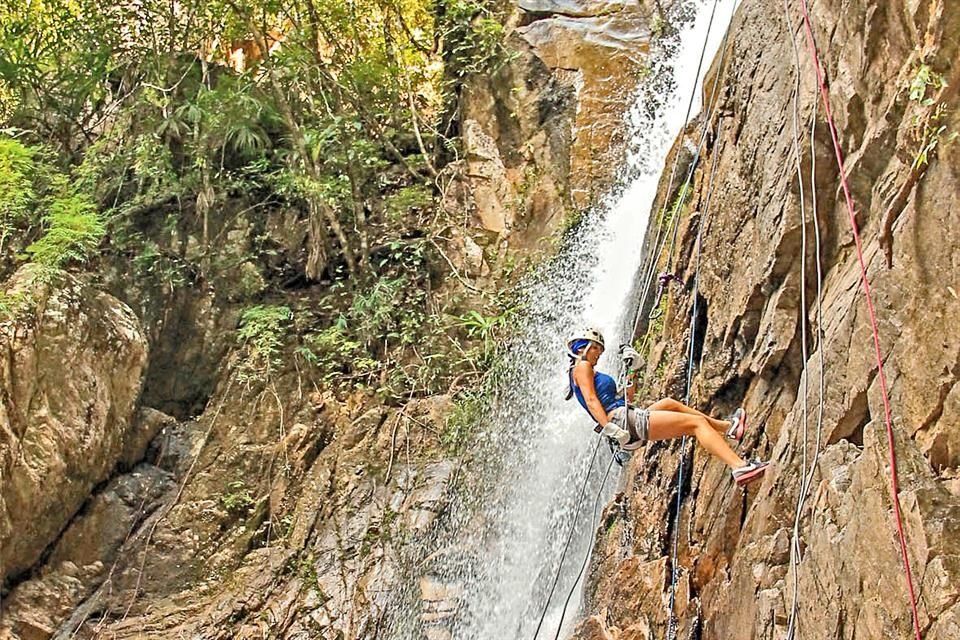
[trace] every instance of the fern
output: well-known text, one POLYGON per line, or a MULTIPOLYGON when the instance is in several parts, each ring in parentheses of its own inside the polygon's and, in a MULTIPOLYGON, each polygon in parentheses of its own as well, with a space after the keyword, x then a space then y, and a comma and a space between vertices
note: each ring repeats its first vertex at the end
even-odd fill
POLYGON ((105 227, 96 207, 90 199, 83 195, 74 193, 54 199, 44 219, 47 230, 41 238, 27 247, 26 251, 34 263, 48 269, 61 269, 70 262, 84 263, 99 245, 105 233, 105 227))
POLYGON ((27 218, 35 198, 32 176, 34 172, 34 163, 33 158, 35 151, 10 138, 0 138, 0 248, 2 248, 17 223, 27 218))

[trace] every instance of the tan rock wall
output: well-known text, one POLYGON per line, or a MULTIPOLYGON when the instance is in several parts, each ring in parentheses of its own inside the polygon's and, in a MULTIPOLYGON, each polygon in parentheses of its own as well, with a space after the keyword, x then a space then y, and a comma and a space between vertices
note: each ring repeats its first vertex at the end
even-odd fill
MULTIPOLYGON (((909 603, 892 518, 885 427, 872 341, 845 204, 838 196, 838 174, 820 106, 814 151, 803 151, 805 202, 811 204, 810 162, 815 157, 817 210, 823 254, 822 322, 817 320, 812 217, 801 223, 798 185, 792 163, 793 33, 800 48, 800 128, 809 121, 817 95, 796 2, 790 2, 791 24, 786 26, 782 4, 745 0, 737 14, 721 83, 721 102, 712 123, 718 131, 695 176, 695 194, 681 221, 677 268, 685 286, 674 289, 660 344, 647 373, 666 372, 651 382, 651 394, 682 397, 694 273, 694 246, 698 225, 705 225, 699 287, 703 352, 692 389, 694 404, 721 414, 743 403, 752 423, 744 451, 774 461, 761 485, 745 493, 734 487, 726 470, 697 449, 680 522, 679 638, 696 628, 704 639, 784 637, 794 594, 789 544, 803 468, 814 456, 821 367, 826 378, 822 420, 822 449, 801 521, 799 574, 799 638, 912 638, 909 603), (806 308, 801 308, 801 228, 807 231, 806 308), (805 369, 801 350, 801 322, 806 324, 810 347, 805 369), (717 166, 709 212, 705 214, 710 165, 717 166)), ((830 81, 830 98, 845 153, 878 319, 899 457, 902 502, 924 636, 931 640, 957 637, 960 575, 960 500, 952 480, 959 464, 955 407, 960 341, 954 329, 960 310, 955 283, 960 243, 959 148, 945 140, 920 177, 910 175, 919 148, 914 123, 926 113, 907 93, 922 61, 955 85, 958 19, 946 2, 884 3, 813 2, 817 39, 830 81), (884 218, 894 208, 892 269, 880 245, 884 218)), ((674 445, 635 457, 620 505, 628 514, 597 545, 606 552, 595 569, 587 614, 602 611, 605 629, 652 628, 657 638, 665 631, 667 586, 657 561, 668 557, 678 447, 674 445), (620 587, 645 580, 662 596, 628 597, 620 587)), ((947 105, 946 131, 960 131, 954 96, 937 93, 947 105)), ((578 637, 596 637, 594 619, 578 637)))
POLYGON ((152 434, 137 432, 142 423, 131 420, 139 393, 147 354, 146 340, 135 315, 115 298, 69 279, 55 289, 31 280, 23 269, 14 278, 7 294, 29 291, 30 306, 15 319, 0 325, 0 462, 2 466, 0 525, 0 561, 4 580, 30 568, 86 500, 92 488, 107 479, 118 462, 138 460, 152 434))
POLYGON ((625 115, 645 73, 654 24, 665 24, 661 11, 677 3, 563 0, 521 0, 508 23, 508 44, 513 57, 494 73, 472 76, 463 88, 461 120, 463 157, 446 168, 443 203, 453 219, 463 220, 468 239, 454 238, 447 246, 456 264, 480 278, 496 274, 498 265, 508 257, 514 260, 551 254, 556 232, 608 193, 622 167, 627 148, 625 115), (482 266, 467 251, 470 242, 482 249, 482 266))

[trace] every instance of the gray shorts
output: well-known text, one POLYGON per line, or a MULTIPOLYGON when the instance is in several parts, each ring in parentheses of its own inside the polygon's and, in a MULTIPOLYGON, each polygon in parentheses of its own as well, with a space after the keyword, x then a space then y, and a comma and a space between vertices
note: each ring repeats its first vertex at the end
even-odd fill
POLYGON ((648 410, 630 406, 619 407, 610 412, 611 419, 621 428, 629 431, 632 440, 638 440, 644 443, 648 442, 649 422, 649 412, 648 410))

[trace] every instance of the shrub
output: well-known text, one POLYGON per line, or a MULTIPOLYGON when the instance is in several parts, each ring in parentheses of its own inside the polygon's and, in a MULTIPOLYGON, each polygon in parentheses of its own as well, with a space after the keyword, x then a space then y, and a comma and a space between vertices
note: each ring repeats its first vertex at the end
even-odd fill
POLYGON ((250 490, 242 480, 237 480, 228 484, 227 488, 228 492, 220 495, 220 502, 224 509, 230 514, 234 516, 248 515, 255 502, 253 495, 250 490))
POLYGON ((255 379, 266 380, 276 368, 276 360, 281 351, 289 323, 293 315, 289 307, 273 305, 258 305, 246 309, 241 316, 238 340, 246 347, 246 356, 241 366, 240 375, 241 379, 247 381, 255 379))
POLYGON ((34 163, 35 150, 27 147, 15 140, 8 138, 0 138, 0 219, 5 225, 9 222, 26 216, 35 197, 32 176, 35 170, 34 163))
POLYGON ((40 239, 28 246, 26 250, 33 262, 47 269, 57 270, 72 262, 82 263, 97 249, 105 233, 105 227, 94 203, 87 197, 81 194, 72 193, 54 199, 43 220, 47 230, 40 239))
POLYGON ((441 435, 441 443, 451 453, 455 454, 461 452, 478 426, 487 404, 487 397, 481 392, 465 393, 457 399, 452 411, 447 416, 444 430, 441 435))

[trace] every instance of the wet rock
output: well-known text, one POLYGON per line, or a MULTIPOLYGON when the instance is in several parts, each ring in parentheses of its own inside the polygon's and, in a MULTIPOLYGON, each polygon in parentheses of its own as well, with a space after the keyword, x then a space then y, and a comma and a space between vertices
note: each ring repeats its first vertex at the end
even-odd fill
POLYGON ((655 13, 642 3, 610 1, 579 2, 575 0, 522 0, 519 4, 521 9, 537 19, 517 29, 536 54, 565 84, 573 89, 577 105, 571 149, 571 190, 576 206, 587 206, 596 195, 596 185, 609 182, 611 167, 617 165, 622 156, 625 129, 624 110, 645 68, 644 54, 649 50, 650 29, 655 13))
POLYGON ((425 625, 425 629, 428 637, 440 639, 451 637, 451 633, 444 623, 451 623, 459 608, 459 599, 462 595, 463 589, 461 585, 446 583, 430 576, 425 576, 420 580, 421 620, 425 625))
POLYGON ((19 584, 4 601, 4 616, 1 626, 14 638, 51 637, 63 619, 91 594, 113 571, 118 553, 138 523, 156 508, 156 502, 171 486, 169 474, 151 465, 143 464, 111 481, 89 501, 82 513, 71 522, 57 542, 39 575, 19 584))

